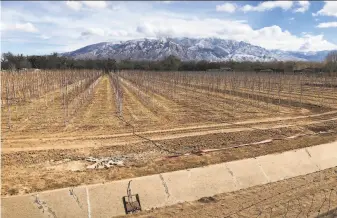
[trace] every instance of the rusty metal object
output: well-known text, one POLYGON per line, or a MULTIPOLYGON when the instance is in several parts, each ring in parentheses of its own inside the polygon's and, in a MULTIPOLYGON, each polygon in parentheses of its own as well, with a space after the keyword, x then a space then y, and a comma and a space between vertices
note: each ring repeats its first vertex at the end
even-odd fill
POLYGON ((123 198, 123 202, 126 215, 127 214, 137 213, 138 212, 142 210, 141 207, 139 196, 138 194, 132 195, 130 185, 132 180, 130 180, 128 184, 127 192, 127 196, 124 196, 123 198))

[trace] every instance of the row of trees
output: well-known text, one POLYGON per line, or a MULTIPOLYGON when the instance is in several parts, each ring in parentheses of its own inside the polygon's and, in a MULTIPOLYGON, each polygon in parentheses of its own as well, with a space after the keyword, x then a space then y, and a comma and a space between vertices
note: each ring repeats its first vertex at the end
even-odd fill
POLYGON ((326 57, 325 64, 325 68, 330 72, 337 72, 337 51, 333 51, 329 53, 326 57))
POLYGON ((2 72, 0 73, 1 83, 1 94, 2 116, 8 118, 3 120, 6 122, 8 129, 11 129, 13 124, 18 127, 22 120, 20 120, 22 115, 32 113, 39 114, 41 109, 44 111, 50 109, 51 113, 59 113, 58 117, 48 123, 47 121, 55 118, 46 119, 47 123, 40 125, 48 125, 51 123, 56 124, 62 116, 64 117, 64 126, 83 104, 89 102, 93 95, 93 90, 98 83, 101 75, 101 71, 85 70, 41 70, 39 71, 28 71, 24 73, 16 73, 12 71, 2 72), (37 99, 40 99, 33 104, 26 104, 37 99), (44 104, 46 106, 40 106, 44 104))
POLYGON ((116 61, 112 59, 102 60, 76 60, 60 56, 56 53, 49 55, 41 56, 31 55, 33 56, 14 55, 10 53, 3 53, 1 59, 1 70, 17 70, 34 68, 35 69, 87 69, 106 70, 111 71, 117 69, 116 61))
POLYGON ((11 69, 11 70, 27 68, 44 69, 91 69, 104 70, 107 72, 119 70, 142 70, 165 71, 205 71, 211 69, 218 69, 222 67, 230 68, 236 71, 253 71, 258 68, 273 68, 284 69, 286 73, 297 69, 301 69, 309 67, 323 69, 324 72, 337 72, 337 51, 332 51, 326 58, 325 62, 295 62, 291 61, 283 62, 248 62, 250 61, 240 62, 231 61, 223 62, 193 61, 182 61, 172 55, 163 60, 159 61, 145 61, 123 60, 117 62, 113 59, 95 59, 77 60, 60 56, 55 53, 50 55, 42 56, 31 55, 33 56, 14 55, 10 53, 3 53, 1 60, 1 69, 6 70, 11 69))
MULTIPOLYGON (((247 104, 252 105, 252 112, 256 110, 254 108, 260 108, 266 112, 270 111, 277 112, 284 110, 289 106, 292 108, 307 108, 311 110, 321 110, 336 107, 336 99, 332 93, 336 93, 336 77, 331 77, 327 75, 318 76, 313 74, 304 75, 278 74, 262 73, 256 74, 252 74, 248 72, 228 72, 224 73, 218 72, 177 72, 123 71, 119 73, 125 84, 129 82, 135 86, 141 88, 136 90, 138 99, 151 108, 153 98, 146 99, 150 96, 161 95, 172 100, 187 98, 189 102, 199 98, 199 102, 207 102, 215 92, 215 98, 217 98, 217 104, 223 104, 224 108, 231 108, 235 110, 237 106, 243 112, 247 112, 247 104), (197 94, 198 92, 207 94, 209 98, 204 98, 197 94), (241 108, 237 105, 241 103, 241 108)), ((132 85, 128 85, 128 88, 132 89, 132 85)))

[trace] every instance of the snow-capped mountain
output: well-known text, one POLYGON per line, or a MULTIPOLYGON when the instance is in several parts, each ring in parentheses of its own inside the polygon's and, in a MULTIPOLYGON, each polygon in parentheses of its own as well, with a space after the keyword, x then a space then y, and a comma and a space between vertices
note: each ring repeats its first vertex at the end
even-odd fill
POLYGON ((118 43, 104 42, 87 46, 71 52, 63 53, 62 56, 71 57, 77 59, 99 59, 112 58, 118 60, 128 59, 133 60, 161 60, 171 55, 173 55, 184 61, 197 61, 201 60, 212 61, 226 61, 230 60, 237 61, 285 61, 289 60, 296 61, 322 61, 329 51, 311 52, 295 52, 276 50, 270 50, 241 41, 218 39, 220 38, 203 38, 199 39, 189 38, 164 38, 162 39, 149 39, 131 40, 118 43))

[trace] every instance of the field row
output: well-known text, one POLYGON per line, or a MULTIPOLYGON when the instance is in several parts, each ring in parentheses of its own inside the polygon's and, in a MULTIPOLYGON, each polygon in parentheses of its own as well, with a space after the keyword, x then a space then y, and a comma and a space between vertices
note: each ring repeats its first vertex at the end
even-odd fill
MULTIPOLYGON (((30 136, 30 137, 51 135, 55 136, 88 134, 93 135, 121 133, 133 131, 121 118, 133 125, 139 131, 214 124, 270 117, 306 115, 334 110, 337 106, 336 88, 332 84, 336 81, 332 78, 328 78, 330 86, 308 88, 304 80, 281 90, 277 88, 276 81, 290 81, 291 78, 270 74, 269 79, 264 75, 255 76, 254 88, 250 87, 254 77, 246 77, 246 75, 188 73, 160 72, 130 72, 126 71, 117 74, 101 75, 97 73, 77 72, 82 75, 70 80, 62 75, 51 73, 55 76, 54 83, 60 85, 60 78, 69 82, 58 88, 56 84, 48 91, 42 88, 39 95, 31 96, 30 101, 10 100, 3 96, 3 101, 10 103, 2 105, 2 130, 5 138, 30 136), (256 81, 260 81, 260 85, 256 85, 256 81)), ((13 91, 15 99, 23 99, 22 96, 13 91)), ((12 86, 7 83, 3 88, 2 92, 6 92, 7 87, 12 86)), ((296 76, 293 81, 299 80, 296 76)), ((12 79, 6 81, 17 81, 12 79)), ((68 75, 78 75, 72 73, 68 75)))

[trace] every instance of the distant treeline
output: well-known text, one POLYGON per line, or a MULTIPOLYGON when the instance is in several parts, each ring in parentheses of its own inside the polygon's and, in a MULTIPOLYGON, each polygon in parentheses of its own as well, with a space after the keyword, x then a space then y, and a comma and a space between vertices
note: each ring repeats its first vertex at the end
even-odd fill
POLYGON ((219 62, 197 61, 182 61, 172 55, 163 60, 159 61, 142 61, 126 60, 116 61, 113 59, 97 59, 77 60, 70 58, 60 56, 55 53, 50 55, 38 56, 34 55, 28 56, 18 55, 14 55, 10 53, 3 53, 1 60, 1 69, 6 70, 15 70, 35 68, 36 69, 93 69, 109 71, 124 70, 142 70, 165 71, 203 71, 215 69, 226 68, 236 71, 253 71, 257 69, 282 69, 286 72, 291 72, 305 68, 317 68, 322 69, 323 72, 336 72, 337 70, 336 64, 330 65, 325 62, 295 62, 291 61, 281 62, 252 62, 248 61, 238 62, 233 61, 219 62))

